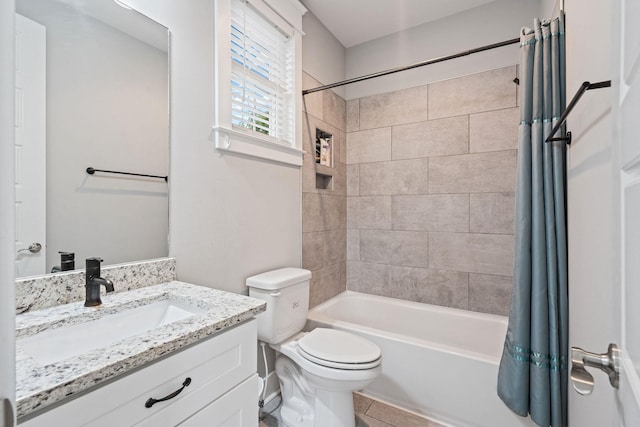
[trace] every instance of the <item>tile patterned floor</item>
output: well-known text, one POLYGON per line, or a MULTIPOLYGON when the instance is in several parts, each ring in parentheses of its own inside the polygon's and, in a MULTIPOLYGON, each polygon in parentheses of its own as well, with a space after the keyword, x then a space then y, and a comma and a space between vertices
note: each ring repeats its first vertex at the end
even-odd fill
MULTIPOLYGON (((401 409, 373 399, 358 393, 354 393, 354 409, 356 413, 356 427, 445 427, 441 424, 436 422, 401 409)), ((280 396, 265 405, 263 413, 266 417, 260 422, 259 427, 287 427, 280 418, 280 396)))

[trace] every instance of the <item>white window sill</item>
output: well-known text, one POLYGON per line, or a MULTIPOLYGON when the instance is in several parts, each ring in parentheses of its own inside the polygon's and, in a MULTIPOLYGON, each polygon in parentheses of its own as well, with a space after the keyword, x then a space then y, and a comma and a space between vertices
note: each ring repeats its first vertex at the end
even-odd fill
POLYGON ((287 165, 301 167, 303 163, 303 151, 297 148, 279 144, 253 135, 236 130, 223 127, 213 127, 211 136, 217 150, 223 153, 233 154, 267 160, 287 165))

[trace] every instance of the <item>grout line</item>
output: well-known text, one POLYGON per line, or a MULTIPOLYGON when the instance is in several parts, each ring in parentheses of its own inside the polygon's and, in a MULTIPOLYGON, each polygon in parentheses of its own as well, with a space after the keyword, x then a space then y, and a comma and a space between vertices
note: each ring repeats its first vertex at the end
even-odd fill
POLYGON ((357 131, 361 131, 361 98, 357 98, 358 108, 358 122, 357 131))
POLYGON ((431 189, 430 183, 429 174, 431 170, 431 166, 430 161, 431 163, 431 157, 427 157, 427 193, 425 194, 429 195, 432 194, 431 189))
POLYGON ((466 275, 466 280, 467 284, 466 289, 466 302, 467 310, 470 310, 471 306, 471 297, 470 286, 471 288, 470 281, 470 277, 471 273, 467 272, 466 275))
POLYGON ((430 232, 426 232, 426 236, 427 246, 426 250, 427 254, 426 265, 427 263, 427 269, 431 268, 430 267, 430 232))
POLYGON ((427 84, 426 87, 426 106, 427 120, 431 119, 430 118, 429 109, 429 98, 430 100, 429 94, 429 90, 430 84, 427 84))
POLYGON ((471 199, 471 193, 468 193, 468 232, 471 233, 471 199))
POLYGON ((471 114, 467 115, 467 153, 471 153, 471 131, 470 127, 471 121, 471 114))

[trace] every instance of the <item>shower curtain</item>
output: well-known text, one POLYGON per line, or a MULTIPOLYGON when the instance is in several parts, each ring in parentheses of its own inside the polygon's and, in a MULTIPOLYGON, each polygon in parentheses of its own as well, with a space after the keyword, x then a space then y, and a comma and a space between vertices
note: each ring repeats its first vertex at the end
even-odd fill
POLYGON ((566 194, 565 142, 544 143, 565 107, 565 70, 564 17, 547 22, 534 21, 534 29, 523 28, 521 35, 519 144, 517 173, 515 227, 515 255, 512 297, 508 328, 498 374, 498 395, 511 410, 522 416, 531 415, 532 420, 540 426, 566 427, 567 422, 568 295, 567 290, 566 194))

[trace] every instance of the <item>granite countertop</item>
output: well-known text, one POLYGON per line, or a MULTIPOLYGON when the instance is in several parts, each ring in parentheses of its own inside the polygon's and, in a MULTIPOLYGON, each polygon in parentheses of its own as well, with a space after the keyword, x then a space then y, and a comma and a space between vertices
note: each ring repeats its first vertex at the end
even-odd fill
POLYGON ((29 312, 16 316, 16 396, 17 416, 21 417, 150 362, 162 356, 220 332, 253 317, 267 309, 264 301, 241 295, 175 281, 119 293, 102 294, 102 306, 88 308, 83 306, 84 302, 77 302, 29 312), (197 308, 203 311, 192 316, 119 341, 107 347, 94 349, 66 359, 48 364, 40 364, 21 347, 21 340, 43 331, 98 319, 106 316, 162 300, 168 300, 174 303, 197 308))

